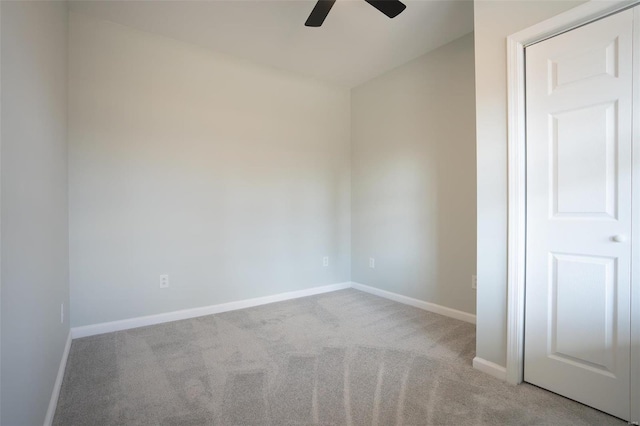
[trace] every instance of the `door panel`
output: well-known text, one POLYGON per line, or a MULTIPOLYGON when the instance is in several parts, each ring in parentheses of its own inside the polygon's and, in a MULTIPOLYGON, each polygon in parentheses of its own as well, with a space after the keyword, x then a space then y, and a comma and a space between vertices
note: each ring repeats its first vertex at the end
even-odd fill
POLYGON ((550 77, 550 89, 549 93, 558 88, 563 88, 568 85, 588 79, 602 76, 617 77, 618 53, 618 38, 613 39, 615 40, 596 43, 568 54, 556 57, 548 62, 551 68, 550 77))
POLYGON ((628 10, 526 48, 527 96, 527 224, 525 350, 525 380, 622 418, 630 418, 630 349, 631 221, 632 50, 633 10, 628 10))
POLYGON ((616 191, 616 145, 617 102, 608 102, 604 104, 592 105, 568 111, 551 114, 551 124, 552 186, 551 195, 553 196, 554 216, 593 218, 597 217, 615 219, 617 202, 616 191))
POLYGON ((613 374, 614 367, 616 326, 613 316, 615 307, 613 306, 616 270, 616 260, 612 258, 553 254, 551 270, 552 274, 551 307, 550 312, 552 317, 549 322, 550 328, 551 344, 550 356, 555 359, 577 365, 613 374))

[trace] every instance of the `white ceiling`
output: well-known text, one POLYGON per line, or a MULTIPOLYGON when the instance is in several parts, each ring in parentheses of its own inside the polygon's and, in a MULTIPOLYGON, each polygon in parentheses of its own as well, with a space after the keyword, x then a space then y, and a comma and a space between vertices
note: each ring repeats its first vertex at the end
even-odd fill
POLYGON ((394 19, 390 19, 362 0, 338 0, 321 28, 308 28, 303 25, 316 2, 312 0, 273 1, 269 0, 187 1, 183 0, 165 1, 99 1, 72 1, 70 10, 193 44, 219 52, 348 87, 353 87, 466 34, 473 30, 473 0, 404 0, 407 9, 394 19))

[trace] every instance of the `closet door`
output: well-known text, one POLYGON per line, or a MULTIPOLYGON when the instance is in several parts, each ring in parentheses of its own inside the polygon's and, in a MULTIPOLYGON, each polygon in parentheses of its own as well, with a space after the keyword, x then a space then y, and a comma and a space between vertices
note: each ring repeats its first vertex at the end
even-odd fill
POLYGON ((622 418, 630 419, 631 262, 632 96, 633 10, 627 10, 526 48, 527 141, 527 224, 525 358, 525 380, 529 382, 622 418))

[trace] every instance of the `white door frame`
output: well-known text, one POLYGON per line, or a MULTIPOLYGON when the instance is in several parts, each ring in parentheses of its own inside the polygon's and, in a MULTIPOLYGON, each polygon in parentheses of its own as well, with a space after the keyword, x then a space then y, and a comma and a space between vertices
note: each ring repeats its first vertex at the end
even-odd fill
MULTIPOLYGON (((508 206, 507 327, 507 355, 506 378, 509 383, 518 384, 523 382, 524 362, 525 282, 526 183, 526 164, 525 147, 526 141, 525 90, 525 47, 640 3, 640 0, 612 1, 592 0, 568 11, 507 37, 508 124, 508 206)), ((634 349, 632 356, 631 396, 637 403, 632 403, 631 421, 637 423, 640 419, 640 287, 640 261, 635 259, 640 251, 640 173, 634 173, 633 182, 633 252, 632 270, 635 278, 632 284, 632 345, 634 349)), ((640 115, 636 109, 640 102, 640 84, 634 84, 634 138, 633 143, 634 167, 640 167, 640 143, 640 115)), ((640 58, 634 58, 634 81, 640 81, 640 58)), ((634 27, 634 43, 640 43, 640 32, 634 27)), ((640 17, 640 11, 636 11, 636 17, 640 17)))

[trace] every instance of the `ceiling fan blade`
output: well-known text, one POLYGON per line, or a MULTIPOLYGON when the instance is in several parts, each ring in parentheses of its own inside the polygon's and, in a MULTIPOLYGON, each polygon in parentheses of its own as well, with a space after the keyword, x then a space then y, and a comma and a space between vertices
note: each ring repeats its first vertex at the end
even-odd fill
POLYGON ((305 23, 305 26, 312 27, 320 27, 324 21, 334 4, 336 0, 318 0, 310 15, 305 23))
POLYGON ((398 0, 364 0, 368 3, 390 18, 393 18, 400 14, 407 6, 398 0))

